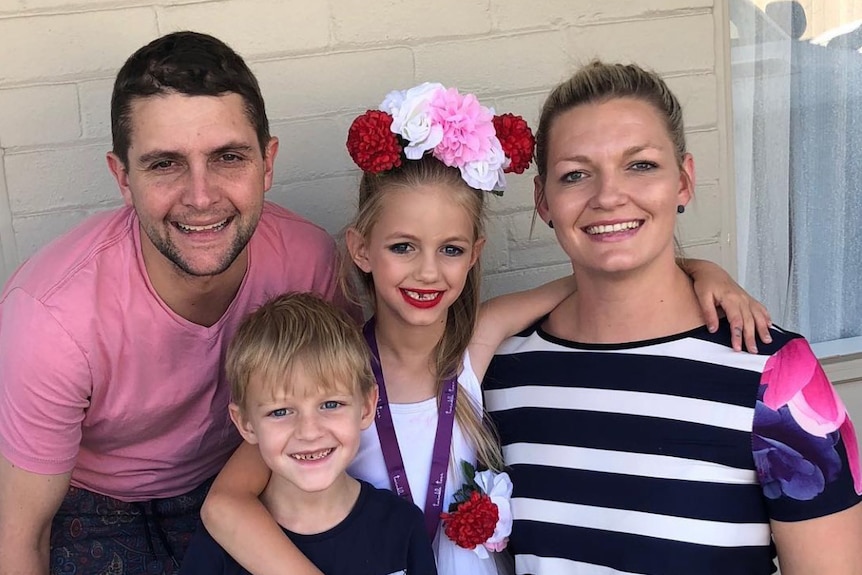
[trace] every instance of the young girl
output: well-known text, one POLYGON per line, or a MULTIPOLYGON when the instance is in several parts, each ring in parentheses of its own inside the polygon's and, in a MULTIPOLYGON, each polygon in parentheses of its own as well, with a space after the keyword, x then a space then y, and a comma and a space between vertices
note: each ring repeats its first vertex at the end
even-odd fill
MULTIPOLYGON (((484 242, 483 219, 484 192, 503 188, 503 170, 524 171, 532 156, 532 136, 523 120, 510 115, 495 118, 471 96, 433 84, 424 84, 410 90, 390 93, 379 109, 360 116, 351 127, 347 149, 363 171, 358 212, 346 235, 349 268, 367 293, 375 315, 364 328, 373 356, 382 398, 375 425, 363 433, 360 450, 349 472, 377 486, 392 488, 425 510, 427 523, 433 536, 439 571, 445 575, 495 573, 495 563, 453 543, 440 527, 439 514, 446 511, 463 482, 461 460, 499 470, 503 467, 496 437, 484 422, 480 382, 498 344, 549 311, 575 288, 570 277, 527 292, 500 297, 479 306, 480 256, 484 242), (454 403, 454 418, 446 414, 454 403)), ((254 573, 317 573, 281 534, 255 498, 268 481, 268 473, 255 451, 241 447, 216 481, 202 514, 208 530, 229 552, 254 573)), ((738 316, 750 314, 748 302, 724 273, 710 281, 728 298, 740 300, 738 316)), ((714 315, 714 296, 707 295, 705 316, 714 315)), ((752 306, 764 327, 769 322, 759 305, 752 306)))

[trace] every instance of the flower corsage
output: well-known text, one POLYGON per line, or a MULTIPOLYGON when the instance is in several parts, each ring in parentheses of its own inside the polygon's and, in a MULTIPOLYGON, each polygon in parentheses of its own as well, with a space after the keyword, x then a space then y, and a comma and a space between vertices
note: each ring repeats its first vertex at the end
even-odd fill
POLYGON ((454 496, 454 501, 447 512, 441 513, 445 535, 460 547, 472 550, 481 558, 489 558, 488 551, 501 551, 506 547, 512 528, 513 520, 510 502, 513 486, 508 474, 489 471, 477 472, 474 466, 468 462, 462 460, 462 466, 465 482, 454 496))

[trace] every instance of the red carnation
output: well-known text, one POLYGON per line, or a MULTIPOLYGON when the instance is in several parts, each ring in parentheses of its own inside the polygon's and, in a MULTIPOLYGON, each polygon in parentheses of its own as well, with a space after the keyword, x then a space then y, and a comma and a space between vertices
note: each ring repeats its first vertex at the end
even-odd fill
POLYGON ((459 546, 468 549, 472 549, 484 543, 493 536, 499 516, 498 507, 491 501, 490 497, 477 491, 473 491, 468 499, 458 504, 454 512, 441 514, 444 524, 444 530, 446 535, 459 546))
POLYGON ((493 122, 496 133, 505 154, 511 161, 510 166, 503 171, 507 173, 514 172, 520 175, 528 168, 532 160, 535 141, 530 128, 523 118, 509 113, 493 117, 493 122))
POLYGON ((402 149, 395 135, 389 130, 393 120, 392 116, 385 112, 374 110, 368 110, 365 114, 358 116, 351 125, 348 132, 347 146, 349 154, 358 167, 365 172, 378 173, 400 166, 402 149))

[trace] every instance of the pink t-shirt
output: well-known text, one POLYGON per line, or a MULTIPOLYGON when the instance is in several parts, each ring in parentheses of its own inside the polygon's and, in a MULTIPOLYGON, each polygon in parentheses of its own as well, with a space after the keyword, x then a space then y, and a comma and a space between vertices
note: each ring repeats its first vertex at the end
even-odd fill
POLYGON ((0 298, 0 453, 16 466, 38 474, 58 474, 72 471, 72 485, 127 501, 167 497, 187 492, 217 472, 241 440, 228 418, 229 386, 224 377, 223 360, 230 339, 244 316, 268 299, 286 291, 314 291, 331 300, 336 295, 334 243, 326 231, 282 208, 268 203, 250 243, 248 271, 230 307, 218 322, 209 328, 189 322, 169 309, 151 287, 141 256, 139 222, 131 207, 95 216, 42 250, 15 273, 0 298))

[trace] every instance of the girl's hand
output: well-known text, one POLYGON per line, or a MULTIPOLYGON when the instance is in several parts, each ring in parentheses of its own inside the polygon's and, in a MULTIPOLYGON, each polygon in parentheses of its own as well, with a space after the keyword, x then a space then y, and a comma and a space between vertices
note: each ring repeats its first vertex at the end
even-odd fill
POLYGON ((738 285, 728 273, 716 264, 701 260, 686 260, 684 267, 685 271, 693 280, 694 289, 710 332, 718 330, 719 319, 717 308, 722 308, 731 328, 731 342, 734 350, 741 351, 744 340, 746 350, 751 353, 757 353, 756 334, 764 343, 770 343, 772 339, 768 329, 773 325, 767 309, 738 285))

